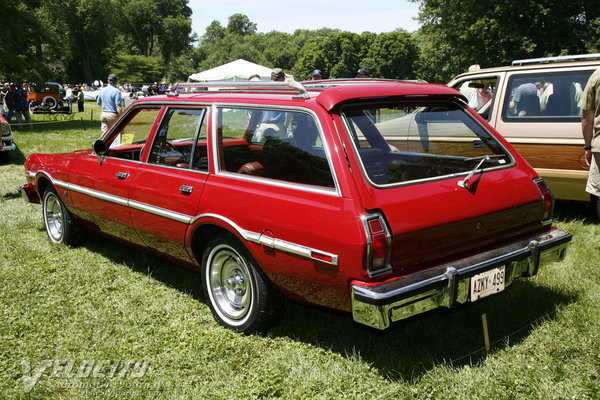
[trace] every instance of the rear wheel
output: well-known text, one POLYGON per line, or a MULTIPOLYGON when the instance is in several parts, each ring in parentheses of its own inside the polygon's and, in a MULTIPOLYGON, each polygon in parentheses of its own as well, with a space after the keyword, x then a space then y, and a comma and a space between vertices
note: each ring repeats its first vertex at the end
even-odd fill
POLYGON ((51 96, 47 96, 43 98, 42 103, 42 104, 50 109, 55 109, 58 104, 57 100, 53 97, 51 96))
POLYGON ((203 271, 203 287, 205 295, 215 319, 225 327, 241 332, 250 333, 263 331, 272 325, 277 318, 281 316, 284 308, 285 300, 279 292, 258 267, 254 259, 244 247, 233 237, 229 235, 220 235, 211 241, 204 252, 202 261, 203 271))
POLYGON ((76 220, 72 216, 66 208, 62 200, 54 188, 50 188, 45 191, 43 198, 43 214, 44 222, 47 234, 51 241, 55 243, 62 243, 73 246, 76 246, 82 243, 84 239, 84 232, 82 228, 76 220))

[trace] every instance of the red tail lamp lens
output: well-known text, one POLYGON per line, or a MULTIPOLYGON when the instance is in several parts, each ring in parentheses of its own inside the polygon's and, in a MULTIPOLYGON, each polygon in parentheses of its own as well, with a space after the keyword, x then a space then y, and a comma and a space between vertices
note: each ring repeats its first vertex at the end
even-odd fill
POLYGON ((553 208, 554 200, 553 195, 549 188, 544 181, 540 179, 536 181, 536 184, 541 195, 542 195, 543 207, 542 221, 549 221, 552 217, 553 208))
POLYGON ((380 219, 374 219, 368 221, 369 232, 371 241, 371 269, 373 270, 386 267, 386 262, 388 251, 388 240, 386 232, 380 219))

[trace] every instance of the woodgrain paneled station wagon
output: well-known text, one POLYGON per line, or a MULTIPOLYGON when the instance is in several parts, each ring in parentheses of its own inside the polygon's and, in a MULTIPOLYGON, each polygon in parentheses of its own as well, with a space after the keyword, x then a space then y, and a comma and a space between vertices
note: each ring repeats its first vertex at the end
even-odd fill
MULTIPOLYGON (((455 77, 448 85, 464 92, 484 94, 482 100, 470 105, 499 132, 535 169, 551 188, 557 199, 589 201, 591 197, 585 190, 589 169, 585 162, 585 155, 581 124, 581 111, 578 105, 587 82, 592 73, 600 67, 600 54, 586 54, 582 55, 540 58, 514 61, 508 66, 473 70, 455 77)), ((595 206, 600 216, 600 202, 595 206)))
POLYGON ((440 85, 369 79, 303 82, 225 82, 209 84, 179 84, 173 93, 134 101, 92 149, 65 154, 32 154, 25 163, 27 182, 21 192, 32 202, 42 202, 44 223, 51 242, 79 244, 86 229, 111 237, 201 272, 206 298, 216 319, 225 326, 245 333, 265 329, 282 313, 286 298, 348 311, 356 321, 382 330, 398 320, 440 307, 449 308, 505 290, 516 278, 533 276, 544 263, 563 259, 571 234, 552 226, 553 196, 542 179, 487 122, 466 106, 466 99, 456 90, 440 85))

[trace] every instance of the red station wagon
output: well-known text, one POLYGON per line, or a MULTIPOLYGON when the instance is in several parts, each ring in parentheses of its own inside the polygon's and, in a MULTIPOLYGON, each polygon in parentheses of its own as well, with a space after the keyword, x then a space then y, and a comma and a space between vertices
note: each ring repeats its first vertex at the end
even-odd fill
POLYGON ((216 319, 226 327, 246 333, 268 328, 282 312, 287 298, 350 312, 356 322, 383 330, 393 322, 440 307, 450 308, 503 291, 517 278, 534 276, 542 264, 563 259, 571 234, 552 226, 553 196, 547 185, 518 153, 485 120, 469 108, 460 92, 442 85, 369 79, 303 82, 236 82, 178 84, 173 93, 136 100, 91 149, 65 154, 32 154, 25 163, 27 183, 20 190, 31 202, 42 203, 46 232, 53 243, 79 244, 86 230, 127 242, 136 247, 201 272, 205 296, 216 319))

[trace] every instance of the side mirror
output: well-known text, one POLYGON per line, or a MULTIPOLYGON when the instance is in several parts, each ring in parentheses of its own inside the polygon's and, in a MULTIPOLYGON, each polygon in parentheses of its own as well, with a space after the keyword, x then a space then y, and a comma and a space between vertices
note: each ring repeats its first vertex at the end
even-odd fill
POLYGON ((99 139, 98 139, 93 142, 93 151, 99 156, 103 156, 107 153, 107 148, 106 144, 103 140, 99 139))

